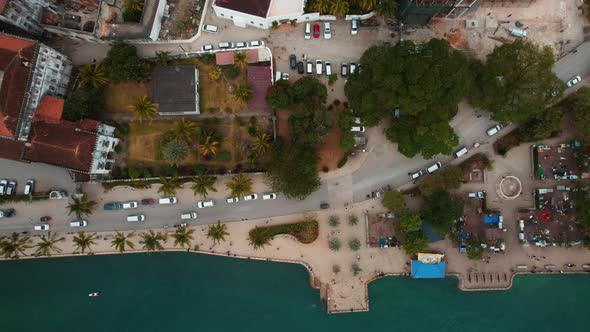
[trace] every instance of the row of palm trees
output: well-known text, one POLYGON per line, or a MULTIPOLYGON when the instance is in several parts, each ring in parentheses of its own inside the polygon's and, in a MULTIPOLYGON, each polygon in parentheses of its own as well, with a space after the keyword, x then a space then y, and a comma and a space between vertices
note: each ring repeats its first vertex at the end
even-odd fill
MULTIPOLYGON (((49 256, 63 252, 58 244, 65 241, 65 238, 58 233, 48 232, 48 234, 40 236, 39 240, 34 246, 31 238, 14 233, 9 237, 0 236, 0 253, 6 258, 11 258, 15 259, 26 255, 25 250, 32 248, 36 248, 33 256, 49 256)), ((140 235, 139 243, 144 250, 148 251, 159 251, 164 250, 163 244, 167 241, 168 237, 166 234, 149 230, 140 235)), ((75 250, 84 253, 90 251, 97 243, 98 236, 95 232, 90 234, 80 230, 72 239, 75 250)), ((184 227, 180 227, 172 236, 174 240, 173 245, 179 248, 190 248, 194 239, 193 235, 195 230, 184 227)), ((111 246, 121 253, 131 249, 135 249, 135 244, 130 240, 134 235, 134 233, 127 234, 117 231, 111 242, 111 246)), ((221 243, 229 233, 227 231, 227 225, 219 223, 208 226, 207 238, 211 239, 215 243, 221 243)))
POLYGON ((376 14, 381 17, 390 18, 394 16, 397 10, 398 5, 396 0, 315 0, 312 6, 312 10, 318 11, 322 14, 330 14, 339 17, 345 16, 349 11, 351 5, 357 5, 362 9, 368 12, 375 10, 376 14))

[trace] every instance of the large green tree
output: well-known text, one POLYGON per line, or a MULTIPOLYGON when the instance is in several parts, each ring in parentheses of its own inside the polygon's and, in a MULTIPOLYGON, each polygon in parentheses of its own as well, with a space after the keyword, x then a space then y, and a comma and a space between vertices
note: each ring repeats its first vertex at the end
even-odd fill
POLYGON ((416 213, 405 213, 400 216, 399 221, 400 219, 400 225, 402 232, 406 234, 420 231, 422 226, 422 220, 420 215, 416 213))
POLYGON ((326 109, 322 104, 319 97, 313 96, 314 97, 309 97, 299 104, 295 113, 289 117, 290 133, 293 142, 297 142, 299 144, 306 144, 311 146, 315 146, 323 143, 329 132, 332 125, 326 109))
POLYGON ((424 204, 421 211, 423 221, 434 227, 440 235, 445 235, 450 233, 452 223, 462 216, 464 204, 462 200, 451 196, 448 192, 440 190, 433 193, 432 195, 425 197, 424 204))
POLYGON ((122 42, 115 42, 115 43, 108 52, 106 57, 102 63, 102 67, 107 74, 110 81, 116 83, 132 81, 137 82, 145 81, 149 79, 149 64, 142 59, 138 57, 136 47, 122 42))
POLYGON ((422 179, 419 185, 420 192, 425 196, 429 196, 437 191, 444 190, 456 189, 460 187, 463 176, 463 171, 459 167, 450 165, 445 167, 441 170, 422 179))
POLYGON ((489 55, 486 63, 478 74, 469 97, 472 104, 490 111, 494 120, 505 122, 520 122, 545 109, 545 107, 559 98, 563 92, 564 85, 551 70, 556 59, 550 46, 541 46, 527 39, 518 39, 514 42, 497 47, 489 55))
POLYGON ((89 197, 85 192, 80 198, 72 197, 73 203, 68 205, 67 207, 69 211, 68 215, 75 214, 78 219, 91 215, 94 209, 96 208, 97 202, 93 200, 89 199, 89 197))
POLYGON ((405 239, 403 246, 407 254, 412 255, 424 251, 428 245, 428 238, 420 231, 416 232, 413 232, 406 234, 405 239))
POLYGON ((285 108, 293 104, 293 91, 289 81, 285 80, 279 80, 273 85, 268 88, 267 93, 265 99, 273 109, 278 109, 285 108))
POLYGON ((91 87, 80 87, 69 95, 66 99, 64 105, 62 116, 63 119, 71 121, 76 121, 87 118, 95 118, 103 109, 104 103, 103 92, 99 89, 91 87))
POLYGON ((563 108, 559 106, 555 106, 547 109, 540 113, 534 115, 522 125, 518 129, 518 135, 521 141, 526 142, 532 142, 541 140, 558 135, 561 129, 561 122, 563 115, 563 108))
POLYGON ((401 192, 394 190, 396 191, 386 191, 382 199, 382 204, 391 211, 396 214, 397 214, 405 210, 406 205, 405 201, 404 196, 401 192))
POLYGON ((268 171, 266 174, 266 179, 269 186, 275 191, 281 191, 287 198, 304 199, 320 187, 320 180, 317 171, 317 153, 314 148, 307 146, 288 143, 279 138, 273 145, 272 154, 273 154, 272 161, 268 166, 268 171))

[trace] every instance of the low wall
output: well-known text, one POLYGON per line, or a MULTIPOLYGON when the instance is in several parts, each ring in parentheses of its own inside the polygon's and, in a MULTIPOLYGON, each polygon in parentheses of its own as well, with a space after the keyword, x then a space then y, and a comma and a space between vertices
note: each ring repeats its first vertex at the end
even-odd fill
POLYGON ((372 17, 376 14, 375 13, 374 11, 371 12, 366 14, 360 15, 347 15, 345 16, 345 20, 364 20, 372 17))

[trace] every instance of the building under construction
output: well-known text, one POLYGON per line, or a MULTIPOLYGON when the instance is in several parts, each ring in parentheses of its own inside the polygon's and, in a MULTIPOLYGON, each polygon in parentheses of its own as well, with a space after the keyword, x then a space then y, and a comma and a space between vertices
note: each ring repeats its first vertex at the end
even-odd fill
POLYGON ((527 7, 536 0, 400 0, 399 5, 399 9, 397 15, 397 19, 405 24, 414 25, 427 25, 433 17, 438 17, 454 19, 462 17, 468 13, 474 11, 481 6, 489 8, 494 7, 527 7))

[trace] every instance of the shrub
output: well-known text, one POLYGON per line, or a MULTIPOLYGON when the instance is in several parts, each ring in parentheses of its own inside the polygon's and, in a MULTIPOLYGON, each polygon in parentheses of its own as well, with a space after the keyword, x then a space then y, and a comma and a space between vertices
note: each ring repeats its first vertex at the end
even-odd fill
POLYGON ((353 272, 353 275, 356 276, 363 270, 359 267, 359 265, 355 263, 354 262, 351 266, 351 272, 353 272))
POLYGON ((215 55, 211 53, 206 53, 201 56, 201 61, 205 64, 211 64, 215 59, 215 55))
POLYGON ((328 173, 329 171, 329 167, 327 166, 323 166, 322 169, 323 172, 328 173))
POLYGON ((340 222, 340 221, 338 216, 332 215, 329 219, 329 224, 331 227, 335 227, 339 226, 340 222))
POLYGON ((335 99, 333 102, 334 107, 335 106, 339 106, 341 103, 339 99, 335 99))
POLYGON ((120 145, 119 144, 114 147, 114 152, 119 153, 120 153, 122 149, 120 145))
POLYGON ((348 221, 349 225, 353 226, 358 224, 359 220, 357 216, 355 215, 351 215, 348 217, 348 221))
POLYGON ((253 137, 257 135, 256 134, 258 130, 256 126, 249 126, 248 129, 248 134, 253 137))
POLYGON ((243 120, 241 120, 243 119, 237 116, 235 116, 233 122, 234 120, 234 124, 240 127, 242 127, 244 124, 243 120))
POLYGON ((225 151, 225 150, 217 153, 217 155, 216 159, 223 162, 229 162, 231 159, 231 154, 229 151, 225 151))
POLYGON ((352 251, 357 251, 359 250, 361 246, 361 242, 357 238, 353 238, 355 239, 351 239, 348 243, 349 247, 352 251))
POLYGON ((333 238, 329 240, 328 244, 329 248, 333 251, 339 251, 341 247, 341 242, 340 240, 336 238, 333 238))
POLYGON ((167 170, 168 177, 169 176, 174 177, 174 176, 178 176, 178 167, 175 165, 168 165, 167 170))
POLYGON ((340 139, 339 144, 340 149, 346 152, 354 148, 355 142, 355 138, 354 133, 353 133, 349 131, 342 135, 340 139))
POLYGON ((348 157, 346 154, 338 163, 337 167, 340 168, 342 168, 346 163, 348 159, 348 157))
POLYGON ((252 125, 256 125, 257 121, 257 120, 256 116, 251 116, 249 119, 250 124, 252 125))
POLYGON ((338 274, 340 271, 340 266, 336 264, 335 263, 332 267, 332 270, 334 274, 338 274))
POLYGON ((125 122, 121 122, 123 123, 117 123, 116 125, 119 135, 123 136, 127 136, 130 132, 130 127, 129 123, 125 122))
POLYGON ((229 79, 233 79, 237 78, 240 74, 240 70, 238 67, 231 65, 233 66, 226 67, 224 71, 225 76, 229 79))
POLYGON ((130 179, 140 178, 138 177, 140 177, 142 173, 142 169, 136 165, 131 165, 127 170, 127 174, 130 179))
POLYGON ((327 108, 329 112, 330 111, 333 110, 333 105, 331 104, 327 106, 329 107, 327 108))
POLYGON ((328 80, 329 85, 333 85, 337 80, 338 78, 337 74, 331 74, 329 77, 329 82, 328 80))

